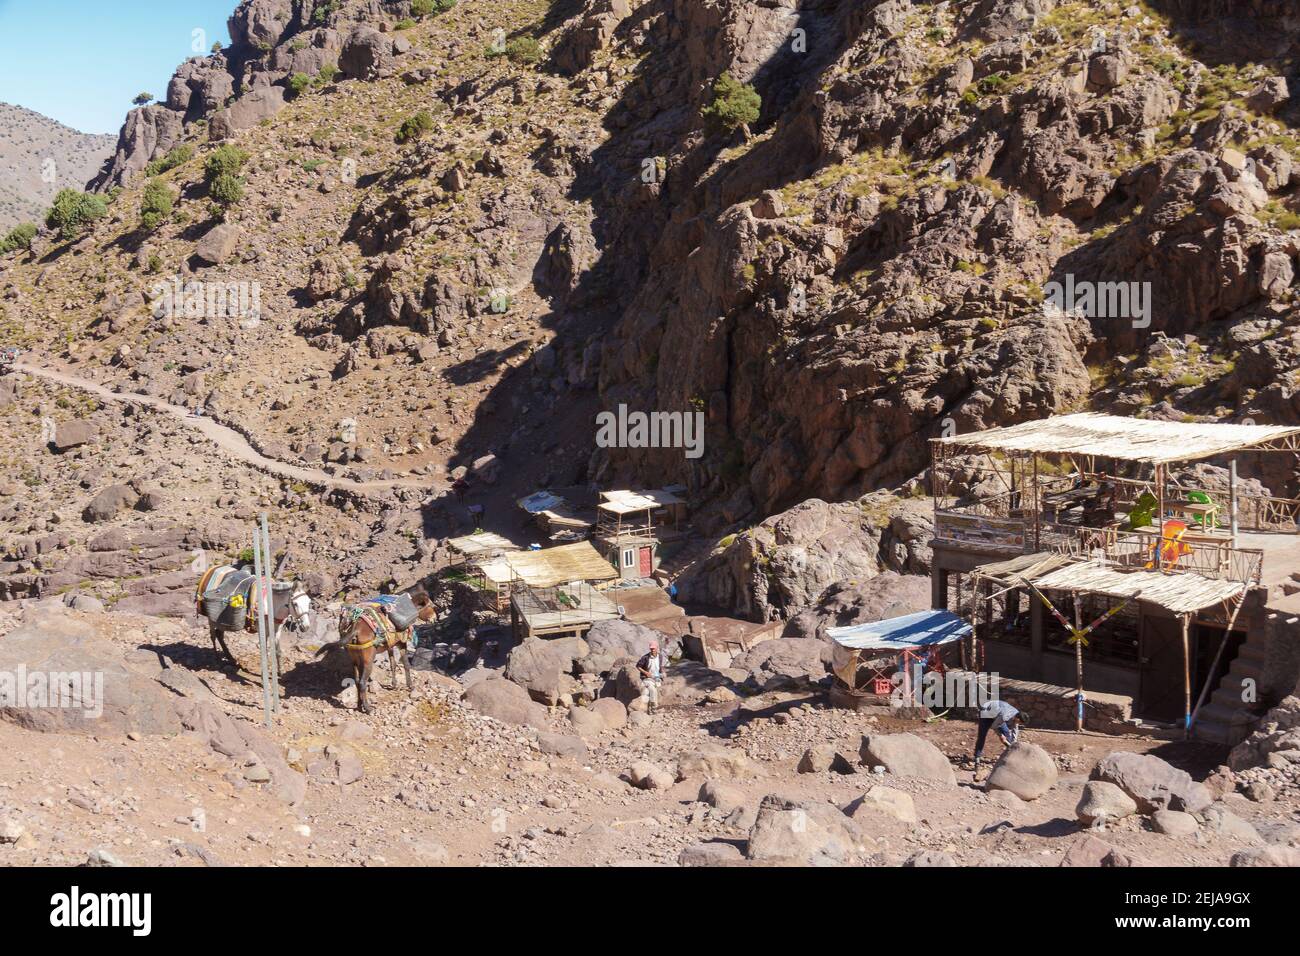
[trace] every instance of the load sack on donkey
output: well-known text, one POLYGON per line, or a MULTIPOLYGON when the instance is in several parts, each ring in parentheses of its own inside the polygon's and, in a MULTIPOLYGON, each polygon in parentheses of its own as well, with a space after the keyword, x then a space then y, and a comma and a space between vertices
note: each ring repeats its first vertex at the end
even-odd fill
MULTIPOLYGON (((196 589, 196 612, 208 620, 213 627, 223 630, 244 630, 249 623, 250 608, 255 622, 258 593, 254 575, 246 568, 219 566, 210 569, 202 576, 196 589)), ((294 590, 292 583, 276 583, 272 587, 272 618, 278 622, 285 617, 294 590)))

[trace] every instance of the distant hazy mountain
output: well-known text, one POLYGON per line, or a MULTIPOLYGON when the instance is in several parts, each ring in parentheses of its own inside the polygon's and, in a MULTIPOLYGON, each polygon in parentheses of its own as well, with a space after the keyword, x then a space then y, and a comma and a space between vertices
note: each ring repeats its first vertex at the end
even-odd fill
POLYGON ((0 229, 6 230, 23 221, 39 221, 58 190, 65 187, 82 189, 113 151, 116 136, 85 134, 29 109, 0 102, 0 229))

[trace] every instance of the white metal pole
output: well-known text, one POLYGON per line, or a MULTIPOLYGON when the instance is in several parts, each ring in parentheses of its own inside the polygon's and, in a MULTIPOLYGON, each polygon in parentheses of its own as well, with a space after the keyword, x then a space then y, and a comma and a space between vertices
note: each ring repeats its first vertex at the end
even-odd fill
POLYGON ((278 712, 280 707, 279 678, 279 650, 275 617, 273 566, 273 558, 270 546, 269 534, 266 513, 260 515, 263 558, 263 567, 266 578, 265 598, 267 629, 269 671, 272 693, 272 712, 278 712))
POLYGON ((266 631, 266 616, 263 612, 263 595, 265 591, 262 572, 262 562, 260 534, 255 523, 253 542, 255 587, 259 593, 256 602, 257 622, 264 703, 264 714, 265 722, 268 727, 272 725, 270 687, 268 677, 267 642, 266 631))

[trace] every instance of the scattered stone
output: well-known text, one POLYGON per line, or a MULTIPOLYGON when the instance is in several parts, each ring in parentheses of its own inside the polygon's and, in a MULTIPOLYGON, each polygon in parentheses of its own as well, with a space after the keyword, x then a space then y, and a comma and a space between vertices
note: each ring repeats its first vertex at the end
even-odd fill
POLYGON ((1128 867, 1133 865, 1133 860, 1108 843, 1092 835, 1084 835, 1075 841, 1066 852, 1060 864, 1061 867, 1128 867))
POLYGON ((1169 836, 1179 837, 1194 835, 1199 828, 1197 821, 1191 814, 1182 811, 1166 810, 1158 810, 1152 816, 1152 821, 1156 831, 1169 836))

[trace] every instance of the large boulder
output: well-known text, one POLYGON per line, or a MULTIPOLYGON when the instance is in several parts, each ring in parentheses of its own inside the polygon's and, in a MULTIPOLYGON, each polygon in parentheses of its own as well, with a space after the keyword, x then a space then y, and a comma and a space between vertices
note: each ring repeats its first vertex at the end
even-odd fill
POLYGON ((195 248, 195 256, 203 262, 212 265, 224 263, 234 254, 238 247, 243 234, 240 227, 231 223, 222 223, 213 227, 200 239, 195 248))
POLYGON ((1115 784, 1105 781, 1089 781, 1085 785, 1080 799, 1076 807, 1076 815, 1080 822, 1088 826, 1092 826, 1102 822, 1118 820, 1137 812, 1137 803, 1123 790, 1115 784))
POLYGON ((139 499, 139 494, 128 484, 115 484, 104 488, 89 502, 83 511, 83 520, 89 523, 97 523, 111 520, 123 511, 133 508, 139 499))
POLYGON ((541 703, 553 706, 559 703, 562 697, 572 694, 578 685, 573 677, 575 662, 587 656, 588 649, 586 641, 576 637, 551 639, 532 638, 513 648, 508 657, 504 673, 505 677, 525 688, 532 697, 541 703))
POLYGON ((919 821, 912 796, 907 792, 883 785, 876 785, 869 788, 862 796, 851 802, 844 808, 844 812, 855 820, 865 814, 885 814, 903 823, 915 824, 919 821))
POLYGON ((909 733, 864 735, 860 747, 860 756, 863 763, 870 767, 882 766, 890 773, 900 777, 909 777, 933 781, 948 786, 956 786, 956 775, 946 756, 936 747, 928 741, 909 733))
POLYGON ((652 762, 646 761, 639 761, 632 764, 628 772, 628 778, 632 785, 642 790, 665 790, 671 788, 675 781, 672 774, 652 762))
POLYGON ((802 611, 787 623, 782 633, 783 638, 816 638, 827 641, 826 628, 849 626, 883 620, 928 609, 931 605, 931 583, 928 577, 917 575, 901 575, 891 570, 864 581, 847 581, 834 583, 820 595, 815 606, 802 611))
POLYGON ((1006 749, 995 765, 986 782, 986 789, 1010 791, 1022 800, 1034 800, 1043 795, 1055 785, 1058 775, 1055 763, 1051 757, 1043 748, 1029 742, 1019 742, 1006 749))
POLYGON ((57 426, 50 445, 53 450, 61 453, 77 447, 94 441, 98 433, 98 429, 94 423, 83 419, 77 419, 61 423, 57 426))
POLYGON ((1183 810, 1197 814, 1211 805, 1212 798, 1207 788, 1194 780, 1185 772, 1152 755, 1126 752, 1115 752, 1102 759, 1091 772, 1090 779, 1109 782, 1118 786, 1134 800, 1142 813, 1148 814, 1160 809, 1183 810))
POLYGON ((380 32, 369 26, 359 26, 344 40, 337 65, 347 77, 368 80, 379 79, 392 75, 396 67, 396 58, 408 49, 408 41, 380 32))
POLYGON ((547 709, 534 701, 523 687, 509 680, 498 677, 489 677, 473 683, 462 695, 464 701, 477 711, 507 724, 526 725, 541 729, 546 725, 547 709))
POLYGON ((829 646, 814 638, 776 638, 760 642, 734 659, 730 669, 748 672, 748 682, 762 691, 808 687, 823 680, 827 673, 827 661, 829 657, 829 646))
POLYGON ((590 654, 587 661, 580 666, 584 672, 603 675, 612 670, 616 662, 625 658, 638 660, 647 653, 651 642, 657 642, 662 649, 666 648, 666 638, 657 631, 630 621, 620 619, 596 622, 585 635, 590 654))
POLYGON ((699 776, 719 780, 748 778, 755 775, 756 771, 753 763, 744 752, 719 745, 709 744, 678 756, 678 780, 685 779, 692 776, 699 776))
POLYGON ((785 865, 806 866, 842 865, 851 861, 860 840, 860 832, 856 824, 836 808, 823 802, 792 799, 769 793, 760 803, 755 821, 750 830, 746 853, 749 860, 785 865))
POLYGON ((0 719, 40 732, 104 735, 114 733, 175 734, 181 731, 174 695, 157 682, 156 676, 136 667, 117 645, 97 635, 95 627, 61 608, 31 613, 27 621, 0 639, 0 719))

